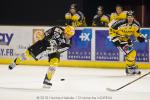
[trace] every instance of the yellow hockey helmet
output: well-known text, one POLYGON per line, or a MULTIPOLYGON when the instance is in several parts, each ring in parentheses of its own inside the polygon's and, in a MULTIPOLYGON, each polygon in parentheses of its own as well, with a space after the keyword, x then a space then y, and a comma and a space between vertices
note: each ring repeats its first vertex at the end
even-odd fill
POLYGON ((67 35, 72 37, 75 33, 75 31, 74 27, 70 26, 66 26, 64 30, 64 33, 67 35))

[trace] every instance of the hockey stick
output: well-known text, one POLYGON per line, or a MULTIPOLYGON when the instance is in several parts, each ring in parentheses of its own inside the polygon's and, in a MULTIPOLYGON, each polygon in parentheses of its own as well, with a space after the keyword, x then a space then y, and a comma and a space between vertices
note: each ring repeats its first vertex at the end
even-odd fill
POLYGON ((106 90, 111 91, 113 92, 118 91, 127 86, 133 83, 146 76, 150 74, 150 72, 147 73, 143 75, 138 78, 137 78, 134 80, 118 88, 114 89, 110 88, 106 88, 106 90))

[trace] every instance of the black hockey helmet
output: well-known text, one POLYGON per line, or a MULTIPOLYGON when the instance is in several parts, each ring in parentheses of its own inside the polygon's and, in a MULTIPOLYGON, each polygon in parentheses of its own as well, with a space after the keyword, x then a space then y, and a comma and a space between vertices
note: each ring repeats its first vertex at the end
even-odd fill
POLYGON ((134 11, 131 10, 127 12, 127 17, 130 16, 134 17, 134 11))

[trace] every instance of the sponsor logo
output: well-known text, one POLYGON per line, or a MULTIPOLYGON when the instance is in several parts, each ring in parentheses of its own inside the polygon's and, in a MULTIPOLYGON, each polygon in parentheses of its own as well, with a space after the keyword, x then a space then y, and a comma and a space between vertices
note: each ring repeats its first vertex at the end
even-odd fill
POLYGON ((78 48, 86 48, 91 41, 92 35, 92 30, 90 29, 84 29, 80 32, 82 33, 79 33, 78 40, 77 39, 77 44, 78 48))
POLYGON ((14 49, 8 49, 0 48, 0 56, 13 56, 14 54, 14 49))
POLYGON ((0 33, 0 45, 9 45, 11 41, 14 34, 12 32, 11 34, 5 33, 0 33))
POLYGON ((88 28, 86 28, 82 30, 78 30, 74 31, 76 32, 74 37, 71 39, 73 40, 72 43, 72 47, 68 50, 68 54, 67 55, 68 59, 81 60, 91 60, 91 45, 92 33, 92 29, 88 28))
POLYGON ((115 47, 111 41, 111 37, 109 35, 108 30, 96 30, 95 33, 95 40, 96 38, 95 44, 96 42, 95 47, 96 45, 95 50, 95 59, 99 61, 119 61, 119 50, 115 47))
POLYGON ((80 41, 90 41, 89 35, 91 34, 89 33, 80 33, 82 34, 78 37, 82 40, 80 41))
POLYGON ((38 41, 43 39, 44 37, 44 29, 33 29, 33 43, 37 42, 38 41))

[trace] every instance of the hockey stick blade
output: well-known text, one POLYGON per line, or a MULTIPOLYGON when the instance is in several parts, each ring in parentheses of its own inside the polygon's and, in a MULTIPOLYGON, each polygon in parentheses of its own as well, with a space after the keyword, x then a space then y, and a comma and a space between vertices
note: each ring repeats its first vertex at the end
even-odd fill
POLYGON ((111 92, 119 91, 116 89, 107 88, 105 89, 111 92))
POLYGON ((113 92, 121 90, 123 88, 133 83, 146 76, 150 74, 150 72, 147 73, 141 76, 130 82, 129 82, 126 84, 116 89, 106 88, 106 90, 111 91, 113 91, 111 92, 115 91, 113 92))

